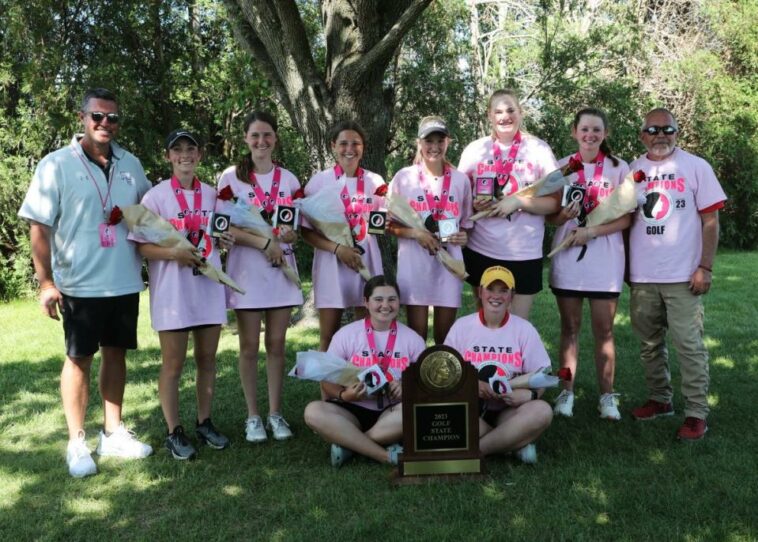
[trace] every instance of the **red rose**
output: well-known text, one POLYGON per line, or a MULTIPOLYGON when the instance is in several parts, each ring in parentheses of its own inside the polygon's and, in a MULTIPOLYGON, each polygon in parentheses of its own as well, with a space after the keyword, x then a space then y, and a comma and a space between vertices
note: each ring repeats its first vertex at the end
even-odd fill
POLYGON ((565 367, 558 370, 558 377, 562 380, 567 381, 571 381, 572 377, 571 369, 567 367, 565 367))
POLYGON ((568 169, 568 174, 574 173, 579 171, 583 169, 583 163, 579 160, 572 156, 569 160, 568 165, 567 163, 568 169))
POLYGON ((295 200, 304 198, 305 196, 304 189, 300 188, 296 190, 292 196, 292 199, 295 200))
POLYGON ((280 230, 278 227, 274 227, 273 229, 272 227, 272 232, 275 237, 278 237, 280 234, 280 230))
POLYGON ((388 191, 388 186, 387 184, 383 184, 377 188, 374 193, 374 195, 381 197, 387 196, 386 195, 388 191))
POLYGON ((123 217, 123 213, 118 206, 114 206, 111 211, 109 216, 108 223, 110 225, 116 225, 121 222, 123 217))
POLYGON ((633 176, 634 182, 639 183, 644 182, 646 179, 646 175, 643 171, 639 170, 638 170, 634 172, 633 176))
POLYGON ((218 193, 217 198, 223 201, 228 201, 236 199, 233 191, 229 185, 227 185, 218 193))

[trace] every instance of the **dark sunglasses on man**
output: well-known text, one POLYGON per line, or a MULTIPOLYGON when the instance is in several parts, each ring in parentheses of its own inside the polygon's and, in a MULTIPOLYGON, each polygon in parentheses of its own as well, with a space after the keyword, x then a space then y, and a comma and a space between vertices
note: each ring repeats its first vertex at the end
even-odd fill
POLYGON ((93 111, 91 112, 85 112, 86 115, 89 115, 92 120, 97 123, 102 123, 106 118, 110 124, 116 124, 120 121, 120 116, 115 113, 108 113, 93 111))
POLYGON ((651 135, 657 135, 662 132, 665 135, 674 135, 677 131, 676 127, 669 125, 664 126, 649 126, 642 129, 642 132, 651 135))

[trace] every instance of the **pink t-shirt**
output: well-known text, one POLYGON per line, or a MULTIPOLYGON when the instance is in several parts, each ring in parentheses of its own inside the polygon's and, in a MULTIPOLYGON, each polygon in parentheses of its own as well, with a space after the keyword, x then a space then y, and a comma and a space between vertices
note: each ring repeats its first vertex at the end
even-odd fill
MULTIPOLYGON (((365 328, 364 319, 346 325, 336 332, 331 341, 327 352, 348 361, 357 367, 368 367, 375 364, 371 356, 365 328)), ((397 336, 394 349, 390 363, 390 367, 402 372, 411 363, 415 362, 426 347, 424 340, 414 331, 398 321, 397 336)), ((380 352, 385 350, 390 331, 374 331, 376 347, 380 352)), ((369 398, 353 403, 368 409, 378 410, 376 398, 369 398)))
POLYGON ((710 165, 704 160, 677 147, 667 159, 660 161, 651 161, 644 154, 631 164, 632 170, 642 170, 647 176, 647 181, 642 183, 647 204, 638 209, 630 231, 630 282, 651 283, 667 283, 688 282, 699 264, 702 251, 702 223, 699 212, 723 201, 727 198, 710 165))
MULTIPOLYGON (((398 260, 397 279, 400 290, 401 303, 408 305, 460 307, 463 283, 442 265, 435 256, 431 256, 414 239, 398 238, 398 260)), ((473 226, 469 218, 472 212, 471 187, 466 176, 456 169, 451 168, 451 176, 450 191, 444 212, 446 218, 453 218, 457 219, 459 229, 469 229, 473 226)), ((412 165, 397 172, 390 184, 391 193, 403 195, 424 220, 431 213, 424 191, 420 184, 418 165, 412 165)), ((444 177, 432 177, 428 176, 424 177, 431 194, 437 198, 441 195, 444 177)), ((461 246, 446 244, 445 248, 455 259, 462 260, 461 246)))
MULTIPOLYGON (((469 249, 494 259, 502 260, 521 261, 541 258, 544 232, 544 216, 520 211, 516 211, 510 216, 510 220, 503 218, 488 218, 477 221, 471 234, 467 245, 469 249)), ((522 133, 522 140, 511 175, 519 182, 509 184, 504 194, 508 195, 535 182, 558 167, 552 151, 545 142, 531 135, 522 133)), ((458 168, 473 180, 477 173, 496 170, 493 147, 495 143, 493 137, 487 136, 470 143, 463 151, 458 168)), ((503 159, 507 158, 511 146, 500 145, 503 159)))
MULTIPOLYGON (((561 251, 551 259, 550 285, 555 288, 579 291, 610 292, 618 292, 622 291, 625 260, 622 232, 617 232, 609 235, 597 237, 586 244, 587 249, 582 260, 576 261, 583 247, 572 247, 561 251)), ((588 198, 596 203, 606 199, 622 181, 629 171, 629 165, 621 159, 616 167, 608 157, 604 159, 602 180, 594 181, 595 163, 584 163, 585 184, 588 198)), ((553 247, 560 243, 570 232, 577 228, 576 220, 569 220, 557 229, 553 241, 553 247)), ((560 159, 559 165, 564 166, 573 155, 560 159)))
MULTIPOLYGON (((303 298, 301 290, 285 276, 281 269, 274 267, 270 264, 261 250, 241 245, 234 245, 229 252, 227 259, 227 272, 247 293, 241 294, 230 289, 226 290, 228 308, 236 309, 260 309, 293 306, 303 304, 303 298)), ((251 205, 263 210, 263 204, 256 195, 250 183, 237 179, 235 167, 229 167, 221 174, 218 184, 218 191, 229 185, 237 197, 243 198, 251 205)), ((298 181, 292 173, 285 169, 281 168, 279 191, 275 204, 292 206, 292 195, 300 186, 298 181)), ((266 193, 270 193, 274 172, 273 168, 268 174, 256 174, 256 183, 266 193)), ((291 268, 297 272, 296 261, 292 244, 281 243, 281 247, 285 255, 285 259, 291 268)), ((216 210, 223 213, 224 202, 218 200, 216 210)))
MULTIPOLYGON (((489 328, 481 322, 479 312, 460 318, 454 323, 443 343, 457 350, 465 360, 477 367, 488 361, 495 361, 506 365, 514 377, 552 365, 537 331, 530 322, 510 313, 504 326, 496 329, 489 328)), ((488 401, 488 409, 497 410, 504 408, 503 402, 497 401, 488 401)))
MULTIPOLYGON (((153 329, 157 331, 175 330, 195 326, 213 324, 223 324, 227 322, 226 314, 224 286, 202 275, 193 275, 192 268, 167 260, 148 260, 151 321, 153 329)), ((170 222, 179 231, 186 235, 190 232, 186 226, 170 180, 164 180, 147 192, 141 202, 144 206, 170 222)), ((204 255, 209 263, 220 269, 221 263, 218 251, 212 238, 206 232, 209 228, 209 216, 215 207, 216 197, 216 190, 205 183, 201 183, 202 202, 201 207, 201 226, 203 230, 205 251, 204 255)), ((192 207, 194 194, 193 190, 183 190, 184 196, 188 204, 192 207)), ((147 240, 130 233, 129 238, 139 243, 147 242, 147 240)))
MULTIPOLYGON (((316 308, 342 308, 362 306, 364 281, 358 273, 341 263, 332 252, 315 249, 312 270, 312 276, 316 308)), ((329 168, 314 175, 305 186, 305 195, 309 197, 330 184, 336 184, 341 189, 346 185, 352 200, 356 205, 357 177, 344 177, 336 178, 334 168, 329 168)), ((383 198, 373 195, 376 189, 385 184, 381 176, 365 170, 364 183, 363 219, 368 220, 370 211, 380 209, 383 205, 383 198)), ((375 235, 367 234, 359 244, 365 251, 362 257, 365 266, 372 276, 379 275, 383 272, 380 250, 375 235)), ((308 228, 307 219, 302 224, 308 228)))

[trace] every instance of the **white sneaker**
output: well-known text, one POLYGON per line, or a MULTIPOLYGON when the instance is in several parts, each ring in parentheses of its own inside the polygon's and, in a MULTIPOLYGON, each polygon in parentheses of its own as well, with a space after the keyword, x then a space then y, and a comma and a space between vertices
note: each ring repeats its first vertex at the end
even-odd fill
POLYGON ((573 417, 574 393, 568 390, 563 390, 558 396, 555 401, 553 410, 555 414, 567 417, 573 417))
POLYGON ((536 445, 533 443, 531 443, 514 452, 515 456, 524 464, 537 464, 537 458, 536 445))
POLYGON ((615 420, 621 420, 621 415, 618 409, 618 397, 621 395, 617 393, 607 393, 602 395, 599 400, 598 409, 600 413, 600 417, 604 419, 615 420))
POLYGON ((267 426, 272 432, 274 440, 285 440, 292 438, 293 434, 289 427, 289 426, 285 419, 279 414, 269 414, 267 421, 267 426))
POLYGON ((91 453, 86 444, 84 431, 80 431, 76 438, 69 440, 67 447, 67 454, 66 458, 70 475, 79 478, 96 474, 97 470, 95 463, 91 457, 91 453))
POLYGON ((140 459, 151 455, 153 451, 150 445, 141 442, 136 439, 134 433, 126 428, 122 421, 118 427, 110 436, 106 436, 104 432, 100 430, 99 441, 96 451, 99 456, 112 456, 131 459, 140 459))
POLYGON ((265 442, 268 438, 267 433, 260 416, 256 415, 246 419, 245 425, 246 429, 246 440, 250 442, 257 443, 265 442))

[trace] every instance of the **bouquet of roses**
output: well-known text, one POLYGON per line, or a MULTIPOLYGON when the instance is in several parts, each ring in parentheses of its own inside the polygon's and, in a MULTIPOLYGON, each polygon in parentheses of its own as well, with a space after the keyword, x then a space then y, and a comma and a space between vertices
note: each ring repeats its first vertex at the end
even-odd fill
POLYGON ((505 196, 495 204, 487 208, 472 215, 471 220, 474 221, 489 217, 496 213, 502 216, 507 216, 516 211, 520 207, 519 196, 524 197, 539 197, 549 195, 555 193, 569 183, 568 177, 572 174, 582 169, 583 165, 581 161, 571 157, 566 165, 549 173, 534 183, 519 190, 511 195, 505 196))
MULTIPOLYGON (((335 184, 327 186, 310 196, 297 200, 296 204, 314 228, 332 242, 349 247, 355 246, 353 235, 345 214, 345 208, 342 202, 339 185, 335 184)), ((371 276, 367 268, 363 265, 358 272, 366 280, 370 280, 371 276)))
POLYGON ((517 376, 509 380, 510 386, 514 389, 524 388, 527 389, 535 389, 555 387, 562 381, 571 381, 572 375, 570 368, 561 368, 555 376, 550 374, 552 368, 547 367, 517 376))
MULTIPOLYGON (((256 206, 251 205, 243 198, 236 197, 230 186, 225 186, 217 195, 217 199, 223 202, 223 211, 230 216, 230 223, 236 227, 254 235, 270 240, 276 240, 278 233, 277 229, 267 223, 256 206)), ((294 283, 297 287, 301 288, 299 276, 286 261, 282 259, 282 263, 279 267, 288 279, 294 283)), ((302 197, 302 190, 298 190, 292 198, 302 197)))
MULTIPOLYGON (((422 229, 428 229, 423 218, 411 207, 409 203, 403 196, 396 194, 387 194, 386 184, 378 189, 376 195, 384 196, 387 209, 394 219, 408 227, 422 229)), ((443 266, 454 275, 461 280, 465 280, 468 275, 465 269, 464 262, 456 259, 443 248, 436 252, 436 257, 443 266)))
MULTIPOLYGON (((645 181, 646 177, 644 172, 639 170, 635 172, 630 171, 620 185, 605 199, 599 202, 597 206, 586 216, 585 227, 597 226, 607 224, 633 211, 640 203, 636 187, 638 183, 645 181)), ((573 230, 547 255, 551 257, 568 246, 573 238, 573 230)))
POLYGON ((301 379, 320 382, 325 381, 345 386, 353 385, 359 381, 359 375, 364 369, 356 366, 328 352, 308 351, 296 353, 296 364, 288 375, 301 379))
MULTIPOLYGON (((129 231, 148 242, 153 243, 162 247, 171 248, 189 249, 193 247, 192 243, 170 223, 166 220, 140 204, 123 208, 123 217, 126 222, 129 231)), ((221 270, 206 262, 207 263, 197 268, 201 273, 212 280, 225 285, 242 294, 246 293, 232 279, 221 270)))

